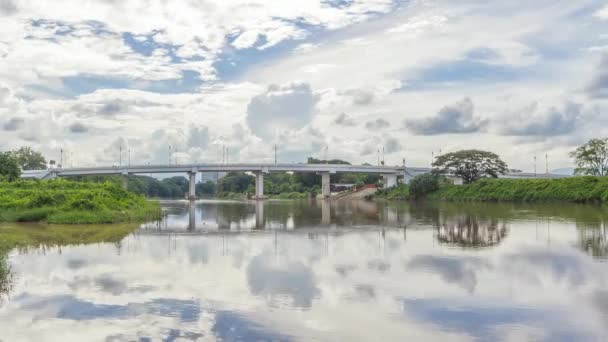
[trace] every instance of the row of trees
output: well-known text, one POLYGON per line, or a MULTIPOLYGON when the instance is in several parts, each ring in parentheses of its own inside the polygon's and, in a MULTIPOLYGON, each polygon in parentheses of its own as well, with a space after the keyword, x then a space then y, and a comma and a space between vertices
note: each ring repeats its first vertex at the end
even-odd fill
MULTIPOLYGON (((508 166, 499 156, 492 152, 476 150, 464 150, 442 155, 436 158, 432 165, 434 169, 434 174, 449 174, 461 177, 465 184, 471 183, 481 178, 491 177, 496 178, 509 172, 508 166)), ((577 166, 575 170, 575 175, 604 176, 608 175, 608 138, 602 139, 592 139, 569 154, 574 159, 577 166)))
POLYGON ((46 169, 47 163, 43 155, 40 153, 33 150, 29 147, 21 147, 20 149, 4 152, 0 152, 0 178, 11 181, 15 180, 19 178, 22 170, 41 170, 46 169))

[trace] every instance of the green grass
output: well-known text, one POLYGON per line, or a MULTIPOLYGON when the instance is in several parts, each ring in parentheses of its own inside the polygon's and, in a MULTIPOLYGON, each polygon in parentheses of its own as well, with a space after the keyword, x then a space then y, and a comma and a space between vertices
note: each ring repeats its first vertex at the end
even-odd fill
POLYGON ((571 177, 573 178, 549 179, 483 179, 467 185, 445 187, 431 194, 428 198, 433 199, 453 201, 480 201, 503 202, 564 202, 587 203, 608 203, 608 177, 571 177))
POLYGON ((122 189, 119 185, 112 183, 83 183, 58 179, 51 181, 32 181, 0 182, 0 222, 42 222, 68 224, 85 224, 131 222, 160 218, 160 207, 158 203, 146 201, 143 196, 133 194, 122 189))
POLYGON ((408 185, 398 185, 400 186, 393 187, 386 189, 379 189, 373 197, 390 200, 399 200, 401 201, 410 199, 410 194, 408 185))

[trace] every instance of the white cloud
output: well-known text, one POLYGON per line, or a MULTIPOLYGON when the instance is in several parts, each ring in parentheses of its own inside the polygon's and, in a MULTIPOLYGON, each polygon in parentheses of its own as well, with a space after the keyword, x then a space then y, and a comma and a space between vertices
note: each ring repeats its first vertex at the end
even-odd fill
POLYGON ((319 100, 319 96, 313 92, 312 88, 307 84, 302 83, 282 86, 274 85, 269 86, 265 92, 252 98, 247 108, 247 124, 254 134, 262 138, 271 139, 275 134, 303 127, 312 121, 317 111, 316 106, 319 100))

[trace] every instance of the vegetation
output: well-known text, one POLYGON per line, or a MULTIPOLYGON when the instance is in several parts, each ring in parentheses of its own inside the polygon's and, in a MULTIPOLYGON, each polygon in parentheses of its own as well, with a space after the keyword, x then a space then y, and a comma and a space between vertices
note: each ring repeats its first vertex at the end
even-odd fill
POLYGON ((438 175, 433 173, 424 174, 414 177, 410 182, 409 187, 409 191, 412 198, 418 199, 426 197, 428 194, 438 190, 442 184, 444 178, 438 175))
POLYGON ((508 170, 507 164, 501 160, 499 156, 491 152, 476 150, 462 150, 460 151, 444 154, 436 158, 433 163, 434 171, 440 174, 450 174, 461 177, 464 183, 468 184, 482 178, 489 177, 497 178, 501 174, 506 174, 508 170))
POLYGON ((608 202, 608 177, 597 177, 588 176, 580 177, 553 179, 483 179, 467 185, 442 187, 428 197, 435 199, 454 201, 486 201, 543 202, 561 201, 583 203, 593 203, 608 202))
POLYGON ((0 183, 0 221, 9 222, 40 222, 73 224, 78 223, 92 224, 97 223, 109 223, 139 221, 158 218, 160 214, 159 204, 146 201, 143 196, 136 195, 124 190, 119 186, 110 182, 102 183, 81 183, 58 179, 54 181, 20 181, 0 183))
MULTIPOLYGON (((167 178, 160 180, 149 176, 129 175, 128 178, 128 191, 139 195, 143 195, 149 198, 178 198, 183 199, 189 188, 188 180, 182 176, 178 176, 167 178)), ((68 178, 74 181, 99 183, 110 182, 117 185, 122 185, 122 176, 78 176, 68 178)))
POLYGON ((575 174, 579 175, 600 176, 604 176, 608 175, 608 138, 602 139, 592 139, 585 144, 579 147, 574 151, 570 153, 570 156, 575 159, 577 167, 575 170, 575 174))
POLYGON ((21 172, 19 165, 17 161, 11 152, 0 152, 0 181, 13 181, 17 180, 20 176, 21 172))
POLYGON ((389 188, 383 189, 379 189, 375 194, 367 199, 370 199, 375 197, 390 200, 408 200, 411 198, 410 193, 410 188, 406 185, 402 184, 397 186, 389 188))
POLYGON ((39 152, 33 150, 29 147, 22 147, 16 150, 10 152, 15 158, 22 171, 23 170, 43 170, 47 168, 47 164, 46 160, 43 155, 39 152))

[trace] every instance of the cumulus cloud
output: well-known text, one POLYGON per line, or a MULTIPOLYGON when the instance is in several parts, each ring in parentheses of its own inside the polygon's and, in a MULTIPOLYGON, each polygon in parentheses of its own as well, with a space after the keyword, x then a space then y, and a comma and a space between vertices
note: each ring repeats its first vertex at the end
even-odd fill
POLYGON ((570 102, 565 102, 561 108, 553 106, 545 109, 540 107, 537 102, 521 110, 516 113, 512 113, 502 119, 499 131, 502 135, 523 136, 553 136, 567 134, 575 131, 578 124, 582 116, 582 105, 570 102))
POLYGON ((7 131, 16 131, 22 127, 24 126, 25 120, 21 118, 15 117, 13 117, 8 120, 3 126, 4 130, 7 131))
POLYGON ((593 98, 608 98, 608 53, 603 55, 594 77, 591 81, 586 88, 586 92, 593 98))
POLYGON ((343 126, 355 126, 356 124, 355 120, 351 117, 345 113, 341 113, 334 121, 335 124, 343 126))
POLYGON ((471 99, 467 97, 461 101, 451 105, 443 107, 434 117, 426 118, 408 120, 404 123, 414 134, 422 135, 455 134, 479 132, 487 125, 486 121, 474 116, 474 105, 471 99))
POLYGON ((17 7, 13 0, 0 0, 0 15, 11 15, 17 12, 17 7))
POLYGON ((371 104, 374 100, 375 96, 374 92, 366 89, 353 89, 345 92, 347 96, 348 95, 352 97, 353 104, 358 105, 366 105, 371 104))
POLYGON ((387 137, 384 144, 386 154, 387 153, 392 153, 401 151, 402 149, 401 142, 400 144, 399 140, 393 137, 387 137))
POLYGON ((305 83, 295 83, 283 86, 273 85, 269 86, 266 91, 252 98, 247 107, 247 116, 246 120, 249 127, 256 136, 263 138, 272 138, 276 132, 281 132, 300 128, 311 122, 317 111, 316 106, 319 101, 319 96, 314 93, 310 85, 305 83))
POLYGON ((69 128, 70 132, 75 133, 84 133, 88 132, 88 127, 83 124, 84 123, 79 122, 75 122, 69 126, 69 128))
POLYGON ((204 126, 202 127, 191 127, 190 130, 188 140, 188 147, 205 148, 208 146, 209 140, 209 131, 208 127, 204 126))
POLYGON ((382 130, 390 127, 390 123, 386 120, 382 118, 378 118, 378 119, 370 121, 368 121, 365 125, 365 127, 369 130, 382 130))

